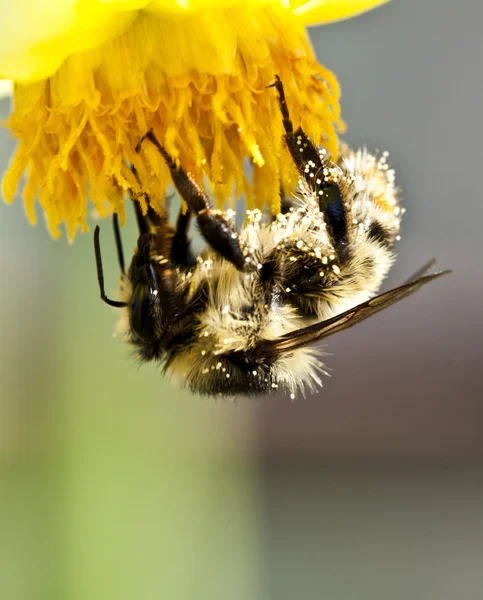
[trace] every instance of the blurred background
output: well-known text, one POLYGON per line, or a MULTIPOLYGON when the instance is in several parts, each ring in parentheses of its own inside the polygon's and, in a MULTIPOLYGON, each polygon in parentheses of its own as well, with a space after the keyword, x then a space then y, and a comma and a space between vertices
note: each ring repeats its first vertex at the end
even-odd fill
MULTIPOLYGON (((329 339, 325 347, 331 374, 318 395, 292 402, 286 398, 231 402, 194 399, 163 380, 154 366, 136 366, 127 348, 112 336, 117 314, 99 301, 91 235, 79 236, 74 246, 52 241, 42 224, 33 229, 26 221, 21 203, 0 207, 0 596, 9 600, 119 600, 137 598, 236 600, 335 599, 339 600, 476 599, 483 594, 483 333, 482 300, 483 292, 481 166, 483 159, 482 4, 472 0, 397 0, 357 19, 311 30, 319 60, 335 71, 341 82, 343 115, 348 125, 346 140, 352 145, 389 151, 407 207, 397 261, 384 288, 399 284, 432 256, 454 273, 352 330, 329 339)), ((102 224, 107 290, 115 290, 118 273, 109 223, 102 224)), ((6 131, 0 131, 0 165, 3 172, 14 146, 6 131)), ((131 221, 123 233, 126 247, 135 246, 135 232, 131 221)), ((8 116, 9 102, 0 101, 1 118, 8 116)))

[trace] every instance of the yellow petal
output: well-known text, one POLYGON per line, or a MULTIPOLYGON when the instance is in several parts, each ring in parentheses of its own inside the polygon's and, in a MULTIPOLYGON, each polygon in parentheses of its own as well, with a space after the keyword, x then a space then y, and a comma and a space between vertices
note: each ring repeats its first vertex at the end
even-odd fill
POLYGON ((269 4, 279 5, 284 8, 289 8, 291 4, 290 0, 190 0, 153 0, 146 6, 146 10, 160 16, 173 15, 183 16, 192 13, 199 13, 215 9, 223 9, 230 8, 237 5, 244 5, 250 8, 259 8, 269 4))
POLYGON ((15 85, 14 110, 7 124, 21 143, 2 183, 5 200, 12 203, 24 173, 28 176, 22 193, 29 219, 35 221, 34 201, 37 195, 54 237, 60 235, 59 225, 64 221, 71 240, 79 229, 86 231, 89 199, 102 217, 116 210, 123 217, 123 205, 127 190, 142 191, 129 166, 135 165, 143 191, 148 192, 152 206, 161 212, 164 195, 172 178, 154 147, 146 143, 138 155, 134 150, 140 137, 152 128, 169 153, 201 182, 205 174, 210 180, 219 206, 245 195, 250 208, 269 206, 274 213, 279 209, 281 184, 286 191, 294 187, 298 178, 283 140, 283 127, 276 90, 268 87, 280 74, 295 127, 301 125, 314 142, 323 145, 331 155, 337 155, 337 132, 342 128, 338 100, 338 85, 334 75, 316 61, 302 23, 278 3, 266 3, 262 9, 250 4, 194 13, 181 19, 156 16, 142 10, 124 33, 101 47, 69 56, 54 75, 40 82, 15 85), (248 180, 242 167, 247 158, 254 164, 253 182, 248 180))
POLYGON ((66 57, 74 53, 97 47, 121 34, 129 25, 137 15, 137 10, 147 4, 147 0, 117 0, 113 2, 58 0, 16 0, 8 3, 4 0, 0 2, 1 18, 0 57, 0 77, 12 79, 16 81, 37 81, 54 73, 60 66, 66 57))
MULTIPOLYGON (((292 190, 298 178, 283 140, 283 129, 276 92, 268 87, 277 73, 284 83, 287 101, 295 127, 302 126, 309 137, 335 157, 337 153, 337 134, 343 127, 339 112, 337 79, 316 61, 303 25, 345 18, 381 3, 372 1, 236 0, 66 0, 62 1, 16 0, 3 10, 4 35, 0 37, 0 76, 16 80, 14 109, 8 125, 21 143, 2 183, 6 202, 12 202, 24 173, 28 174, 22 192, 28 217, 35 223, 35 199, 39 199, 52 234, 57 237, 63 221, 71 240, 79 229, 87 230, 87 200, 92 202, 102 217, 115 210, 123 220, 125 191, 146 192, 154 209, 161 211, 170 176, 162 159, 148 143, 138 155, 134 149, 140 137, 152 128, 165 147, 199 181, 208 176, 219 206, 245 195, 248 208, 268 206, 274 214, 279 210, 280 188, 292 190), (242 166, 246 158, 253 164, 253 180, 249 182, 242 166), (129 165, 136 167, 138 180, 129 165)), ((139 197, 140 204, 146 209, 146 199, 139 197)))
POLYGON ((315 25, 332 22, 349 18, 363 13, 388 2, 390 0, 309 0, 294 9, 295 14, 302 19, 305 25, 315 25))
MULTIPOLYGON (((6 78, 21 82, 37 81, 54 74, 67 57, 75 53, 95 48, 114 39, 124 32, 137 16, 139 9, 159 16, 182 17, 216 8, 227 8, 241 4, 239 0, 65 0, 0 0, 1 29, 0 42, 0 78, 6 78)), ((246 0, 247 6, 263 6, 271 3, 284 6, 286 1, 274 0, 246 0)))
POLYGON ((304 24, 311 25, 347 18, 372 8, 388 0, 257 0, 157 0, 9 0, 0 0, 0 13, 2 17, 2 29, 0 39, 0 78, 10 78, 18 82, 37 81, 53 74, 69 55, 95 48, 114 39, 125 31, 141 10, 163 17, 179 18, 216 9, 224 9, 243 5, 250 9, 269 5, 293 11, 304 24))

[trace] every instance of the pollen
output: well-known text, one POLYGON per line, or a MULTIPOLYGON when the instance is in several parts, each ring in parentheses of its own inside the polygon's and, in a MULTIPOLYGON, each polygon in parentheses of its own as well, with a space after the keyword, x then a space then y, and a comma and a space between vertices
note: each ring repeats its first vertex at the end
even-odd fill
POLYGON ((268 207, 273 215, 280 211, 280 185, 285 190, 295 189, 298 176, 283 140, 283 126, 276 89, 269 87, 277 74, 282 80, 294 127, 302 126, 311 140, 336 158, 338 151, 338 132, 343 129, 339 107, 339 88, 335 76, 315 59, 302 19, 295 19, 288 2, 233 4, 177 17, 141 10, 123 33, 99 47, 69 55, 54 74, 42 80, 15 85, 14 108, 7 124, 20 143, 3 181, 3 195, 9 204, 17 194, 22 195, 29 220, 36 223, 36 199, 44 211, 49 231, 58 238, 63 224, 71 241, 78 231, 88 231, 88 202, 92 203, 101 218, 117 212, 122 224, 125 218, 124 200, 131 195, 138 197, 144 212, 147 208, 144 192, 155 211, 162 213, 165 195, 171 182, 169 171, 154 147, 145 141, 137 153, 137 142, 151 129, 172 157, 199 181, 208 178, 218 209, 234 203, 244 194, 249 209, 268 207), (252 165, 252 177, 247 177, 243 165, 247 159, 252 165), (19 189, 24 174, 26 183, 19 189))

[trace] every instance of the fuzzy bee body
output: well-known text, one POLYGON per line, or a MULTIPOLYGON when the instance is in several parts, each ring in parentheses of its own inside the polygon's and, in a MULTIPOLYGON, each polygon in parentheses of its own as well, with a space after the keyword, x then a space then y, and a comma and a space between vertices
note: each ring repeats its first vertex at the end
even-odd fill
MULTIPOLYGON (((262 340, 272 340, 338 314, 366 300, 376 292, 394 259, 392 248, 399 226, 399 210, 396 202, 384 217, 371 195, 361 187, 364 170, 372 164, 375 158, 363 152, 358 158, 351 154, 346 155, 347 164, 355 163, 359 170, 349 171, 343 158, 340 176, 344 182, 344 201, 348 222, 348 257, 342 265, 336 254, 317 200, 318 185, 313 189, 305 185, 288 214, 278 214, 273 222, 264 222, 260 211, 248 212, 247 224, 239 232, 240 245, 250 249, 251 258, 258 267, 253 273, 241 273, 233 264, 211 251, 191 269, 184 271, 178 266, 176 295, 184 300, 185 317, 180 319, 179 331, 170 330, 171 339, 139 347, 142 359, 162 361, 166 373, 184 381, 189 388, 199 393, 246 394, 262 394, 279 389, 291 394, 303 388, 314 389, 321 383, 319 377, 322 366, 313 347, 299 348, 288 354, 278 355, 269 361, 257 360, 250 352, 262 340), (370 233, 376 230, 385 232, 383 237, 370 233)), ((124 278, 122 298, 127 304, 121 327, 127 339, 131 339, 130 307, 132 296, 131 276, 124 278)), ((158 257, 154 254, 152 258, 155 263, 158 257)))
POLYGON ((320 376, 325 370, 312 343, 351 326, 410 294, 441 274, 421 276, 380 296, 374 297, 395 258, 393 247, 398 236, 401 214, 393 172, 388 168, 385 155, 378 159, 365 151, 353 152, 344 147, 339 163, 334 164, 308 140, 302 130, 293 131, 284 102, 282 84, 277 80, 288 148, 300 173, 300 188, 287 211, 269 220, 258 210, 248 211, 245 224, 236 235, 228 214, 213 210, 205 194, 180 167, 176 166, 151 132, 147 137, 157 146, 171 170, 174 183, 188 206, 188 216, 180 214, 176 229, 151 209, 144 216, 136 202, 140 238, 129 270, 123 274, 120 301, 110 301, 104 292, 98 228, 95 237, 98 275, 103 301, 123 309, 119 327, 126 340, 136 347, 141 360, 159 362, 167 375, 176 377, 193 392, 211 395, 257 395, 283 391, 295 398, 295 393, 315 390, 321 383, 320 376), (211 246, 203 256, 193 260, 187 235, 190 215, 196 215, 201 233, 211 246))

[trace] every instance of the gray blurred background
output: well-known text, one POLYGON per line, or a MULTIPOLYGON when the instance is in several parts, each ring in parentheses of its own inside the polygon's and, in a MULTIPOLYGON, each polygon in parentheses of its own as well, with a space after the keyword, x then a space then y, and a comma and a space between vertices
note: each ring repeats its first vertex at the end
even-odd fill
MULTIPOLYGON (((454 273, 358 327, 328 340, 326 362, 333 372, 318 395, 295 402, 283 398, 219 403, 191 397, 162 380, 153 366, 136 367, 129 350, 113 337, 116 314, 98 300, 91 235, 80 236, 73 247, 50 239, 42 224, 34 229, 26 222, 20 200, 12 207, 0 206, 0 597, 10 600, 161 598, 231 600, 335 599, 339 600, 476 599, 483 597, 483 449, 482 298, 483 292, 481 165, 483 161, 482 3, 475 0, 398 0, 356 19, 311 31, 319 59, 338 74, 343 89, 342 106, 348 129, 345 138, 351 145, 389 151, 407 206, 397 260, 384 289, 399 284, 433 255, 441 268, 452 268, 454 273)), ((102 224, 107 289, 115 290, 118 275, 108 222, 102 224)), ((3 172, 14 145, 4 130, 0 139, 0 164, 3 172)), ((135 233, 131 222, 123 233, 127 249, 135 243, 135 233)), ((1 117, 8 115, 8 101, 0 102, 1 117)))

